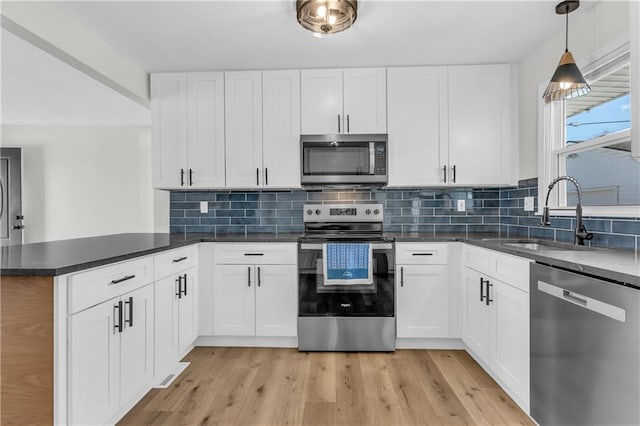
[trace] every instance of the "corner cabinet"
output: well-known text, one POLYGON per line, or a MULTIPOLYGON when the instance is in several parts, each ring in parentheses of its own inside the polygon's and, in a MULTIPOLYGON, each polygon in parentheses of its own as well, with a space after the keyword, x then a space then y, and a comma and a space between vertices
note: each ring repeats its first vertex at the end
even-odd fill
POLYGON ((512 112, 516 105, 512 98, 515 91, 511 66, 507 64, 494 65, 453 66, 443 67, 405 67, 388 69, 388 99, 389 159, 390 165, 389 186, 419 185, 424 186, 457 186, 502 185, 515 183, 515 170, 512 163, 516 162, 517 130, 512 112))
POLYGON ((221 243, 214 246, 213 299, 213 312, 214 336, 244 336, 293 337, 297 336, 297 252, 295 243, 269 243, 257 244, 235 243, 221 243))
POLYGON ((372 133, 386 133, 387 128, 386 115, 386 68, 354 68, 352 69, 324 69, 302 70, 302 105, 301 128, 303 134, 372 133))
POLYGON ((463 274, 463 340, 475 358, 488 367, 488 371, 525 410, 529 413, 529 292, 529 260, 465 244, 463 258, 464 269, 463 274))
POLYGON ((183 188, 221 188, 225 186, 224 93, 224 75, 220 72, 205 72, 201 73, 164 73, 151 75, 151 102, 153 170, 153 184, 155 188, 170 189, 183 188))

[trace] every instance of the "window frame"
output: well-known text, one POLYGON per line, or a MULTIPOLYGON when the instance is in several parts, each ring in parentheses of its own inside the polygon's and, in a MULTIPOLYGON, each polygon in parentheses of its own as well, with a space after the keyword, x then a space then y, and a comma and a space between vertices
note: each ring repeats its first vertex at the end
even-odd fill
MULTIPOLYGON (((540 83, 538 90, 538 136, 539 140, 538 161, 538 211, 535 213, 541 216, 549 184, 556 177, 566 174, 566 164, 559 160, 562 156, 572 152, 578 152, 613 143, 629 140, 635 134, 634 129, 620 131, 570 146, 566 146, 566 129, 565 106, 564 102, 553 102, 546 104, 542 98, 547 82, 540 83)), ((604 67, 610 68, 619 64, 622 58, 628 57, 631 51, 629 39, 625 37, 597 50, 592 55, 577 63, 588 81, 597 80, 600 74, 598 70, 604 67)), ((583 205, 583 216, 618 217, 635 217, 640 216, 640 205, 626 206, 595 206, 583 205)), ((575 207, 566 206, 566 182, 560 181, 549 195, 549 205, 552 215, 559 216, 575 216, 575 207)), ((622 59, 625 63, 630 59, 622 59)), ((640 160, 632 156, 636 161, 640 160)), ((632 121, 632 126, 636 123, 632 121)))

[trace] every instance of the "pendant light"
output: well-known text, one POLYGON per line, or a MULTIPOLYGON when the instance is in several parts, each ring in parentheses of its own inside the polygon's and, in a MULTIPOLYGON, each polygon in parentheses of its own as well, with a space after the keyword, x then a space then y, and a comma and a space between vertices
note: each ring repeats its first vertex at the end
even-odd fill
POLYGON ((566 20, 565 51, 561 57, 560 61, 544 93, 543 98, 546 103, 581 96, 591 92, 590 88, 576 64, 572 54, 568 49, 568 14, 575 10, 579 7, 579 0, 567 0, 560 3, 556 6, 556 14, 566 15, 566 20))
POLYGON ((318 34, 331 34, 343 31, 351 27, 357 18, 357 0, 296 0, 297 19, 300 25, 308 30, 318 34))

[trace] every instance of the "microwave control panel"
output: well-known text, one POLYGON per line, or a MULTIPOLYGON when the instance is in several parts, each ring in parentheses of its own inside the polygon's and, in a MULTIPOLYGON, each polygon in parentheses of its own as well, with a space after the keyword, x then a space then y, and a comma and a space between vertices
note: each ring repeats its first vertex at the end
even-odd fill
POLYGON ((387 162, 386 151, 386 143, 380 142, 376 142, 374 147, 375 155, 374 174, 379 175, 386 175, 387 162))

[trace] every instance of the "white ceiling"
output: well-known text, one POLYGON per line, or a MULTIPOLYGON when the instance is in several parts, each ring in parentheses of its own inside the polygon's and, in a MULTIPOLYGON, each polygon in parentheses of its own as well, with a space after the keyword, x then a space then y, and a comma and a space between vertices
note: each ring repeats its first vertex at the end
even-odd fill
POLYGON ((149 110, 81 72, 7 31, 1 30, 1 58, 2 62, 1 77, 1 121, 3 125, 150 125, 150 114, 149 110))
MULTIPOLYGON (((295 0, 220 0, 216 1, 58 1, 59 5, 148 72, 202 70, 261 69, 401 65, 418 65, 517 62, 565 25, 563 17, 555 14, 555 0, 443 1, 360 0, 356 24, 345 32, 321 39, 315 37, 296 22, 295 0)), ((588 9, 590 5, 584 3, 576 14, 588 9)))
MULTIPOLYGON (((456 64, 518 62, 553 34, 564 29, 564 17, 555 14, 555 0, 445 1, 360 0, 357 23, 348 31, 319 39, 296 23, 294 0, 212 0, 206 1, 57 1, 60 6, 125 56, 148 72, 215 70, 456 64)), ((2 33, 2 123, 7 124, 149 124, 149 111, 96 81, 3 30, 2 33)), ((577 15, 592 7, 594 2, 583 1, 577 15)))

